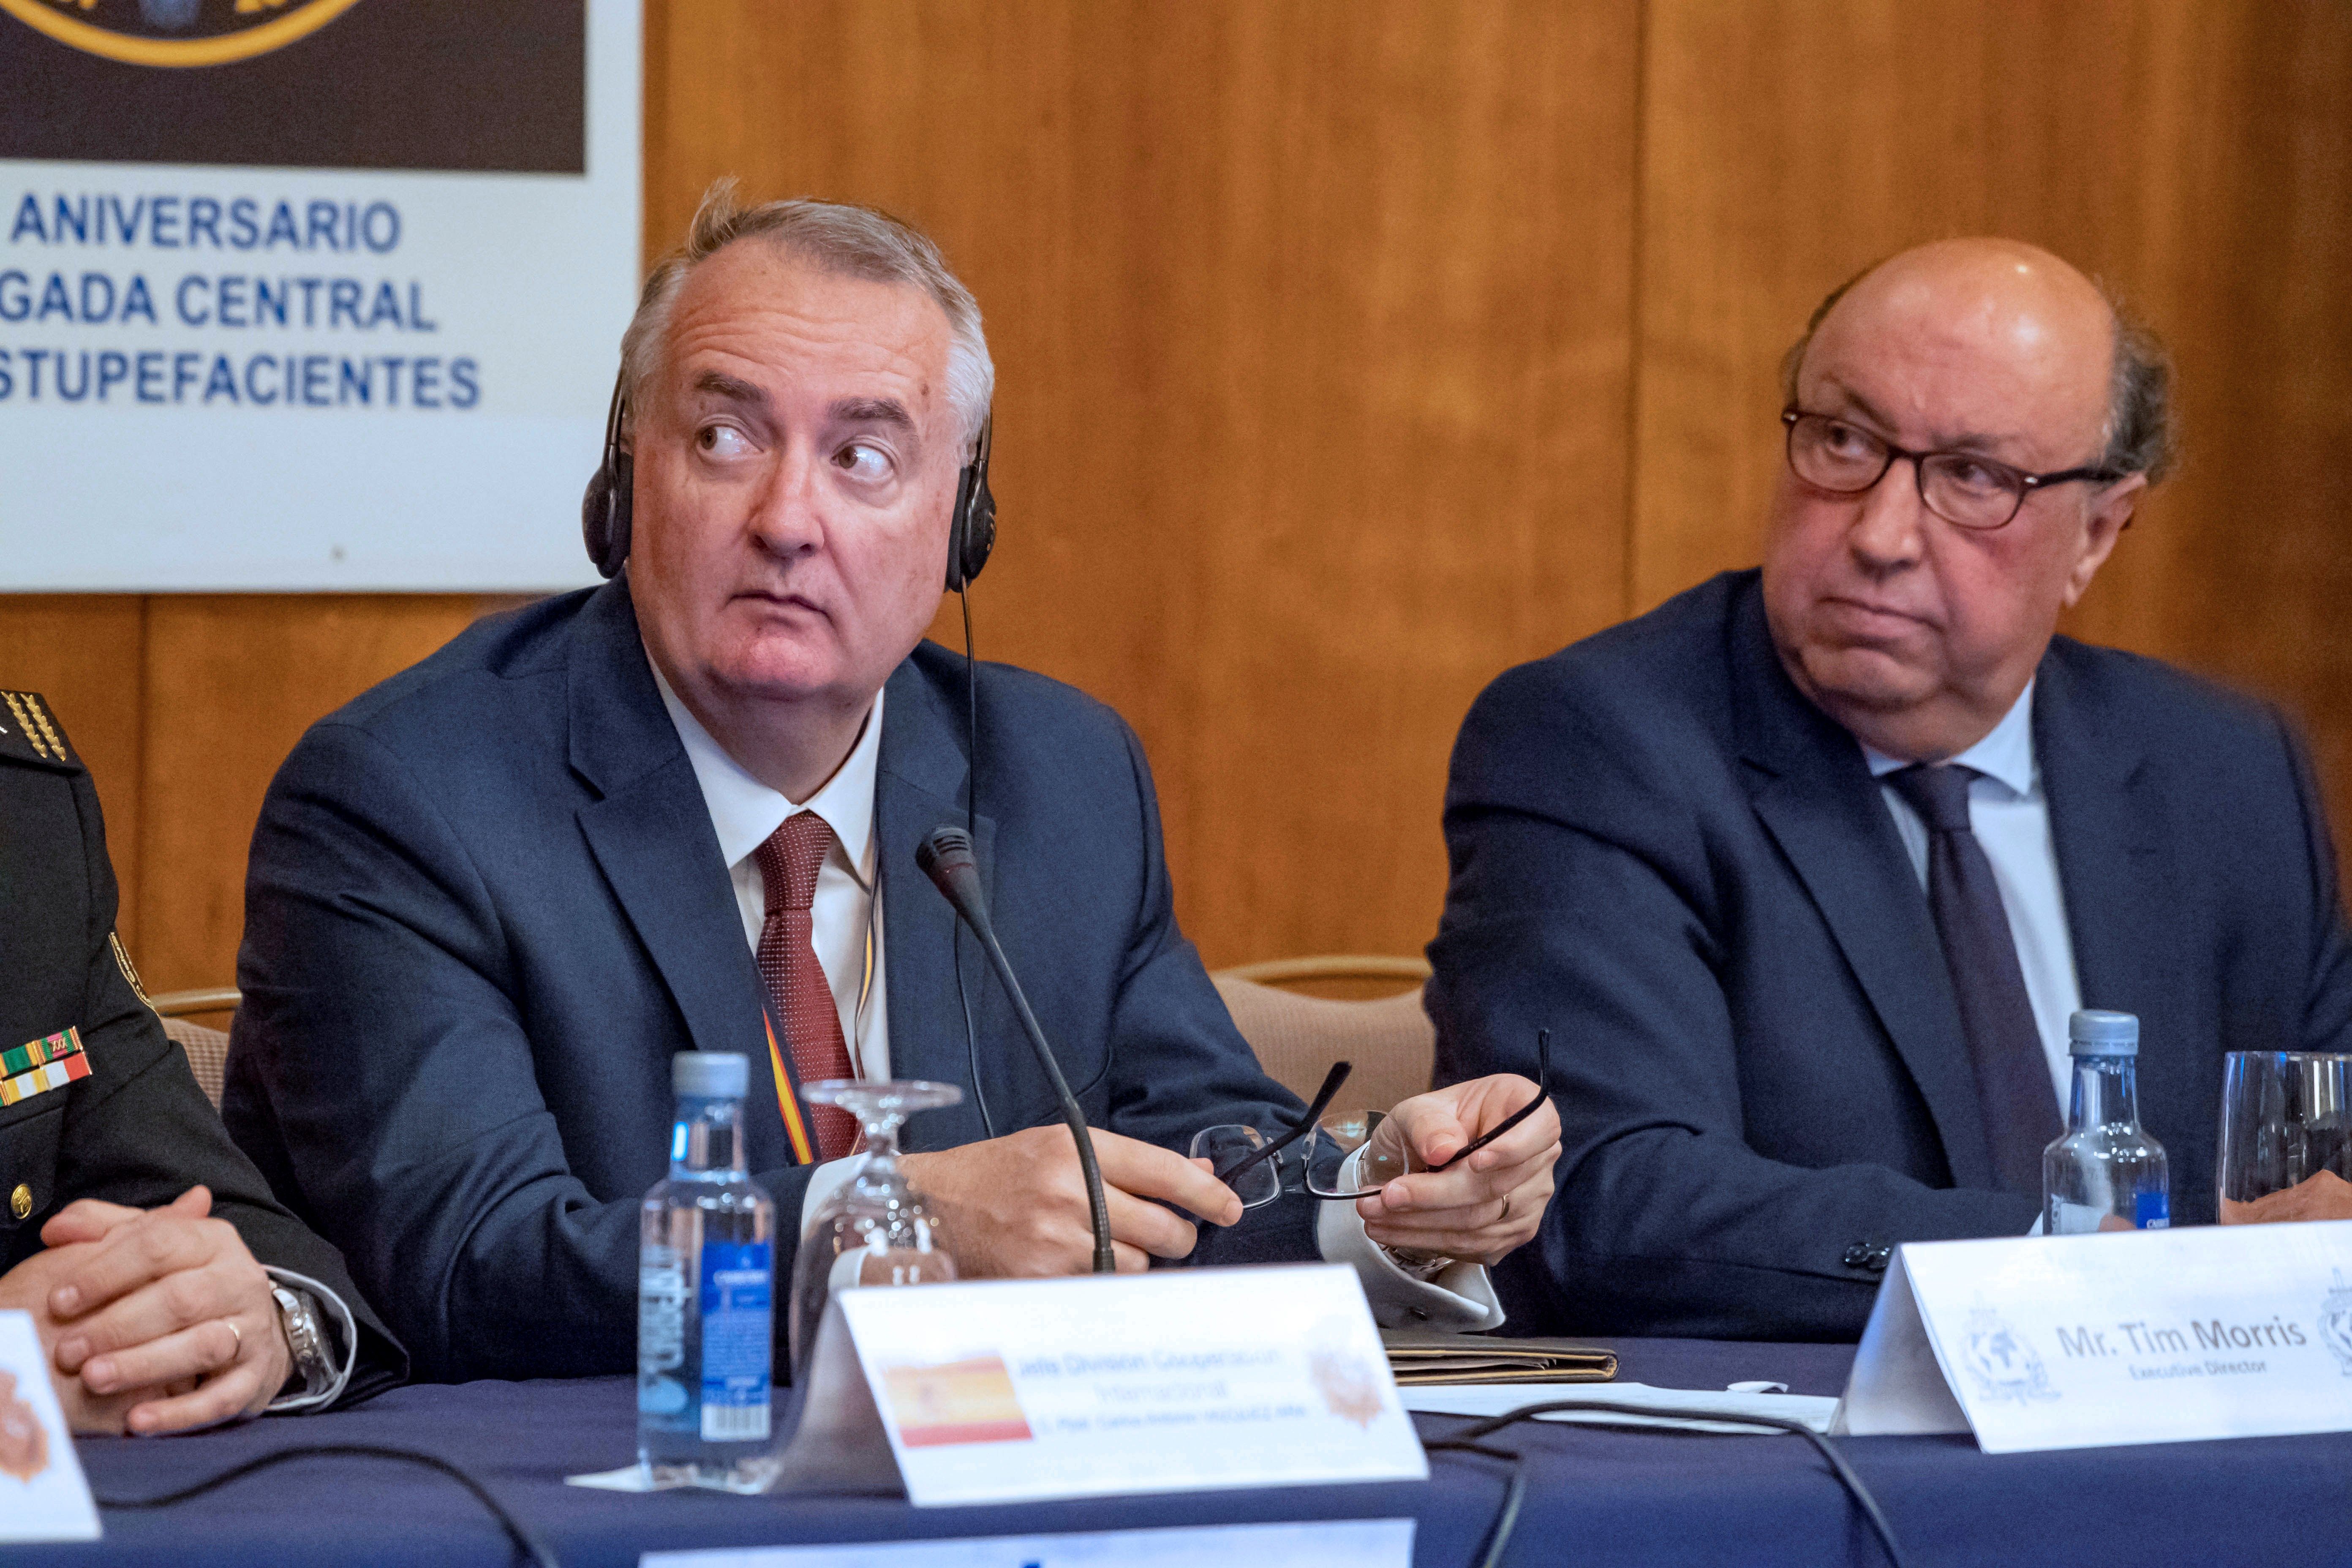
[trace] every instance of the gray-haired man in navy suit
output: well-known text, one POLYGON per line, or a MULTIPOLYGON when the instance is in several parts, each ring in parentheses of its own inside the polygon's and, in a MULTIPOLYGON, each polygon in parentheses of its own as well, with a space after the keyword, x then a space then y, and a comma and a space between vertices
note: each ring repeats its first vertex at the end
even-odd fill
MULTIPOLYGON (((983 432, 992 379, 976 307, 925 238, 875 213, 811 202, 739 209, 722 190, 697 216, 687 249, 655 269, 623 347, 631 534, 599 541, 611 584, 488 623, 311 730, 272 784, 254 843, 226 1120, 289 1203, 336 1239, 431 1378, 582 1374, 633 1366, 639 1197, 666 1170, 671 1056, 692 1047, 749 1054, 746 1150, 783 1214, 777 1266, 787 1270, 802 1213, 842 1175, 856 1128, 799 1101, 795 1083, 855 1075, 958 1083, 964 1101, 912 1121, 905 1169, 945 1215, 966 1276, 1082 1269, 1092 1243, 1071 1141, 1004 997, 912 858, 925 835, 971 812, 997 927, 1097 1134, 1119 1266, 1192 1255, 1197 1217, 1225 1227, 1210 1258, 1350 1260, 1384 1317, 1469 1328, 1500 1321, 1482 1264, 1528 1238, 1549 1194, 1558 1123, 1548 1106, 1451 1171, 1412 1174, 1353 1205, 1290 1197, 1251 1214, 1182 1152, 1213 1123, 1286 1124, 1302 1108, 1260 1070, 1175 922, 1150 775, 1135 736, 1108 709, 1045 678, 992 665, 978 674, 979 746, 967 735, 963 662, 920 639, 938 608, 960 481, 983 432)), ((1533 1082, 1507 1074, 1405 1100, 1394 1119, 1433 1163, 1536 1098, 1533 1082)))
MULTIPOLYGON (((2301 748, 2280 716, 2149 660, 2053 637, 2060 610, 2079 601, 2167 458, 2167 373, 2156 345, 2074 268, 2031 246, 1973 239, 1928 246, 1882 263, 1829 298, 1787 363, 1786 451, 1761 570, 1721 575, 1635 620, 1500 677, 1473 707, 1456 746, 1444 817, 1453 873, 1430 998, 1441 1032, 1440 1079, 1527 1067, 1534 1028, 1551 1026, 1564 1142, 1559 1194, 1538 1241, 1501 1265, 1496 1281, 1519 1329, 1824 1339, 1857 1336, 1895 1242, 2027 1233, 2040 1213, 2039 1152, 2061 1130, 2069 1013, 2084 1006, 2139 1015, 2144 1121, 2169 1152, 2175 1216, 2210 1222, 2221 1057, 2230 1048, 2346 1048, 2352 1041, 2352 980, 2327 831, 2301 748)), ((2328 1176, 2287 1204, 2297 1215, 2352 1213, 2352 1189, 2328 1176)))

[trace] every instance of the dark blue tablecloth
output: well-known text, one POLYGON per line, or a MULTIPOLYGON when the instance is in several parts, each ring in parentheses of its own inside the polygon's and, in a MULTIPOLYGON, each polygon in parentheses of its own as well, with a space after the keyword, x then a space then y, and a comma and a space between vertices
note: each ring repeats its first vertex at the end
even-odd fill
MULTIPOLYGON (((402 1388, 352 1412, 165 1440, 87 1439, 80 1454, 100 1497, 157 1495, 276 1448, 316 1440, 422 1447, 463 1465, 552 1544, 568 1568, 632 1565, 645 1550, 1411 1515, 1418 1521, 1417 1564, 1470 1563, 1502 1499, 1504 1467, 1475 1456, 1433 1455, 1428 1483, 1280 1489, 982 1509, 923 1510, 877 1498, 613 1494, 562 1487, 562 1476, 625 1465, 634 1455, 634 1407, 626 1380, 402 1388)), ((2059 1564, 2078 1568, 2258 1563, 2267 1568, 2352 1563, 2352 1435, 1988 1458, 1967 1437, 1844 1439, 1845 1453, 1880 1500, 1916 1564, 2059 1564)), ((1527 1456, 1530 1489, 1507 1561, 1518 1564, 1881 1564, 1875 1541, 1811 1447, 1799 1438, 1610 1431, 1543 1426, 1498 1439, 1527 1456)), ((320 1458, 267 1472, 164 1510, 107 1510, 105 1542, 89 1545, 0 1549, 0 1563, 202 1568, 216 1564, 505 1564, 516 1560, 495 1523, 457 1485, 426 1471, 365 1461, 320 1458)), ((1852 1353, 1849 1347, 1621 1341, 1623 1378, 1662 1386, 1717 1389, 1737 1379, 1777 1378, 1798 1393, 1837 1394, 1852 1353)), ((1437 1437, 1466 1423, 1422 1416, 1423 1436, 1437 1437)))

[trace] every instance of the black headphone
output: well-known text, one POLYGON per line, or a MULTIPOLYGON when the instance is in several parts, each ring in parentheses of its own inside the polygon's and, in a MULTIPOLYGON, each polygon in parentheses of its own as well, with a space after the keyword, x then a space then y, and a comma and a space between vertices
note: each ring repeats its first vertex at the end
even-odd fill
MULTIPOLYGON (((587 552, 603 578, 616 576, 626 561, 631 546, 633 496, 633 455, 620 445, 625 409, 623 381, 617 379, 608 411, 602 461, 586 486, 582 507, 583 535, 587 552)), ((984 419, 972 458, 960 472, 950 538, 945 581, 946 591, 961 592, 983 570, 996 538, 996 509, 987 479, 993 412, 984 419)))

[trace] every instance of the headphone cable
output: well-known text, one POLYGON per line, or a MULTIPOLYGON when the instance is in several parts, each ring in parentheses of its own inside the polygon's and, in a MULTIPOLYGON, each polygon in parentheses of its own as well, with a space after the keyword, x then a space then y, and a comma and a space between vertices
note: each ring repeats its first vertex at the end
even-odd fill
MULTIPOLYGON (((977 702, 976 663, 968 579, 957 592, 963 621, 967 677, 967 744, 968 750, 967 835, 977 846, 976 808, 981 757, 977 702)), ((985 1137, 993 1140, 997 1135, 982 1084, 971 1002, 961 968, 961 945, 964 928, 959 920, 951 931, 951 960, 967 1043, 968 1061, 974 1090, 974 1100, 982 1117, 985 1137)))

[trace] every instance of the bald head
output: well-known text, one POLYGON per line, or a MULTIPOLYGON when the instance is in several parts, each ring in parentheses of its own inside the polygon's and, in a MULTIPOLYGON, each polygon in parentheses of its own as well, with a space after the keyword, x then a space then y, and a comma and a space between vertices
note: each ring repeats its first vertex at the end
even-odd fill
POLYGON ((1956 339, 1974 331, 1981 346, 1994 346, 2004 337, 2020 354, 2058 354, 2072 374, 2101 376, 2098 466, 2115 472, 2145 474, 2151 483, 2162 479, 2171 461, 2168 363, 2160 342, 2106 290, 2057 255, 2023 242, 2000 237, 1969 237, 1929 243, 1874 264, 1824 298, 1782 362, 1783 402, 1796 406, 1806 360, 1823 330, 1852 330, 1858 312, 1865 329, 1879 311, 1925 312, 1939 318, 1956 339))
MULTIPOLYGON (((2111 550, 2147 480, 2147 432, 2127 405, 2134 331, 2095 284, 2054 255, 2011 240, 1969 238, 1920 247, 1874 267, 1827 300, 1787 365, 1791 426, 1790 463, 1777 491, 1763 573, 1767 613, 1783 664, 1801 690, 1876 751, 1910 761, 1951 757, 1992 730, 2029 684, 2064 607, 2078 601, 2111 550), (1933 502, 1921 462, 1928 453, 1939 458, 1933 502)), ((2160 395, 2154 447, 2161 451, 2160 395)))

